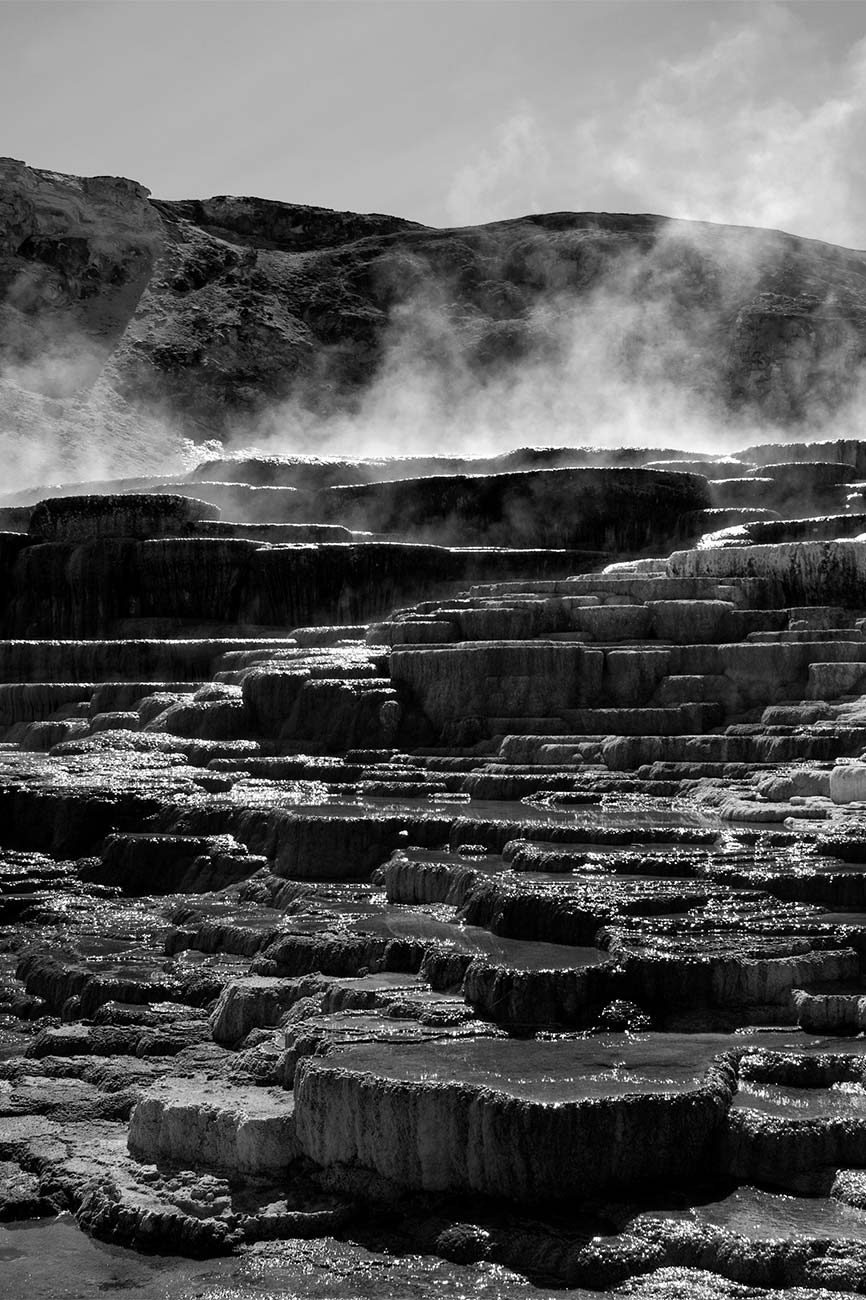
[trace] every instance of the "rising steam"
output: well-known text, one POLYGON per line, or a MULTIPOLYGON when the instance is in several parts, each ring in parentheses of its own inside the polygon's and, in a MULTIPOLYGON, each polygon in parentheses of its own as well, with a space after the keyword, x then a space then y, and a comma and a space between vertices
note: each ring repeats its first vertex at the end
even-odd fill
POLYGON ((757 441, 857 436, 864 402, 864 339, 832 287, 826 298, 792 303, 794 338, 783 343, 777 362, 756 375, 749 372, 750 318, 738 310, 778 276, 790 254, 788 243, 775 233, 662 222, 643 235, 574 230, 553 234, 494 227, 479 259, 489 280, 467 296, 461 277, 445 274, 416 256, 410 278, 413 288, 391 308, 380 364, 351 409, 324 416, 309 409, 301 393, 228 439, 228 450, 280 454, 487 456, 519 446, 633 446, 679 448, 718 455, 757 441), (488 317, 494 294, 501 299, 500 319, 488 317))
MULTIPOLYGON (((320 394, 338 390, 337 365, 298 379, 289 397, 236 422, 224 438, 228 453, 483 456, 525 445, 658 446, 722 454, 757 441, 859 436, 864 408, 864 308, 850 295, 864 269, 848 255, 786 242, 770 230, 727 230, 673 221, 630 231, 496 226, 449 235, 450 265, 422 241, 373 270, 390 285, 381 345, 364 386, 325 407, 320 394), (773 311, 751 316, 741 307, 770 292, 783 299, 788 281, 809 285, 808 259, 821 260, 820 290, 778 307, 781 340, 764 349, 772 363, 763 365, 750 331, 773 330, 773 311)), ((457 169, 447 204, 455 225, 498 220, 533 210, 659 211, 685 218, 781 228, 862 245, 866 189, 861 143, 866 126, 866 42, 852 47, 840 68, 826 57, 794 9, 769 4, 748 8, 742 25, 687 57, 652 67, 626 104, 597 100, 592 111, 563 129, 530 103, 521 104, 484 153, 457 169), (805 71, 794 103, 775 70, 785 64, 805 71)), ((143 413, 111 357, 103 367, 92 342, 61 323, 42 348, 16 285, 4 289, 3 316, 23 331, 0 376, 0 445, 9 489, 26 483, 135 474, 176 474, 215 453, 210 428, 195 434, 166 396, 143 413)))

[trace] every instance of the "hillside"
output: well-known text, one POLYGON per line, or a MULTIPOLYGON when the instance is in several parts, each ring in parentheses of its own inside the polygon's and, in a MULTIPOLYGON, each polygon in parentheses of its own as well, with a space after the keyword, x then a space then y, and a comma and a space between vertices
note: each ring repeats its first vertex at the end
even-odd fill
POLYGON ((652 443, 664 434, 644 427, 651 417, 687 427, 743 429, 743 442, 788 430, 795 436, 830 430, 857 398, 866 344, 866 254, 776 232, 678 221, 659 216, 576 213, 547 214, 463 229, 430 229, 392 216, 351 214, 248 197, 164 202, 130 179, 65 177, 8 159, 0 161, 0 437, 14 482, 180 469, 181 439, 254 441, 280 434, 280 450, 321 450, 335 421, 359 420, 368 442, 382 426, 393 444, 405 436, 414 451, 429 450, 430 430, 442 427, 454 451, 470 451, 478 430, 501 432, 502 445, 627 439, 637 429, 652 443))

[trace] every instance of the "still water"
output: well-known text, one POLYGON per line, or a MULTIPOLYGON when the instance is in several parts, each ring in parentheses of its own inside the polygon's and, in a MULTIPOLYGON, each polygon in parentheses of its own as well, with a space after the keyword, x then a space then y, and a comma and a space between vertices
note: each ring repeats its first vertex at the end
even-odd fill
POLYGON ((507 1270, 489 1264, 457 1265, 429 1256, 380 1254, 329 1238, 261 1244, 240 1257, 199 1261, 169 1256, 144 1255, 89 1239, 66 1214, 53 1219, 0 1225, 0 1297, 4 1300, 93 1300, 97 1297, 124 1297, 128 1300, 467 1300, 599 1300, 598 1292, 537 1289, 507 1270))

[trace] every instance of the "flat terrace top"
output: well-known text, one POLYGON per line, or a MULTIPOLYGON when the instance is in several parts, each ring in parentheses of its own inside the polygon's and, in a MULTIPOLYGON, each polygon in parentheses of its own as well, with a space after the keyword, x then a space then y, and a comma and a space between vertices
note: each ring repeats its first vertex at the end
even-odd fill
POLYGON ((642 1222, 678 1220, 718 1229, 744 1237, 751 1241, 820 1239, 851 1240, 866 1242, 866 1217, 861 1210, 843 1204, 829 1197, 792 1196, 751 1187, 739 1187, 728 1197, 686 1208, 672 1208, 639 1216, 642 1222))
POLYGON ((631 1037, 620 1033, 589 1039, 548 1042, 486 1039, 410 1044, 359 1044, 330 1053, 324 1065, 377 1076, 383 1079, 432 1084, 461 1083, 528 1100, 555 1103, 638 1094, 666 1094, 690 1091, 700 1085, 711 1060, 722 1051, 743 1044, 744 1040, 722 1034, 648 1034, 631 1037))

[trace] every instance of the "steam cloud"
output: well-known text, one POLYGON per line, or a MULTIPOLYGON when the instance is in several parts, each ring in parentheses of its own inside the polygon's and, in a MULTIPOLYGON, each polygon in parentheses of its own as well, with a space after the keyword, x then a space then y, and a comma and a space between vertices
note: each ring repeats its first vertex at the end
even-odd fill
POLYGON ((526 231, 517 243, 500 243, 495 232, 480 258, 490 276, 490 293, 524 300, 504 305, 502 318, 494 323, 461 293, 458 279, 421 262, 414 267, 415 288, 391 309, 382 362, 353 410, 322 418, 297 398, 273 410, 229 440, 229 451, 361 455, 445 454, 483 457, 521 446, 624 446, 676 448, 719 455, 758 441, 860 436, 864 391, 864 340, 832 298, 812 303, 817 317, 832 316, 832 333, 817 362, 809 341, 786 349, 783 374, 775 375, 776 396, 759 408, 747 398, 738 409, 727 401, 732 367, 749 368, 733 354, 731 335, 740 304, 757 294, 769 271, 784 259, 784 244, 771 232, 722 231, 673 222, 638 242, 581 231, 541 236, 526 231), (522 287, 507 280, 517 260, 531 285, 522 287))
MULTIPOLYGON (((406 288, 391 304, 381 361, 351 407, 325 414, 302 391, 235 427, 225 450, 365 456, 446 453, 479 457, 525 445, 623 445, 675 447, 720 454, 759 440, 791 440, 790 411, 765 403, 762 414, 733 414, 723 398, 731 321, 737 305, 756 292, 762 269, 780 255, 774 235, 753 230, 747 239, 672 223, 638 250, 610 257, 566 233, 516 247, 491 231, 481 254, 487 280, 467 295, 459 274, 416 257, 407 267, 406 288), (723 248, 725 274, 713 281, 712 258, 723 248), (524 259, 520 276, 510 276, 515 256, 524 259)), ((866 128, 866 41, 852 48, 841 70, 822 57, 795 11, 779 5, 748 6, 749 21, 686 59, 657 66, 636 88, 630 105, 599 102, 592 115, 562 131, 528 103, 521 105, 483 155, 457 172, 448 201, 454 224, 475 224, 533 211, 610 209, 661 212, 684 218, 786 229, 851 245, 861 243, 866 190, 861 144, 866 128), (774 66, 810 66, 797 105, 772 90, 774 66)), ((112 383, 112 362, 86 394, 82 370, 93 367, 88 343, 70 338, 0 375, 0 398, 11 430, 0 429, 0 453, 10 467, 7 486, 132 472, 172 474, 214 454, 214 443, 190 444, 166 407, 146 419, 126 403, 112 383), (35 433, 48 414, 64 432, 51 440, 35 433), (67 394, 56 409, 32 391, 67 394)), ((825 372, 849 376, 842 406, 813 382, 810 358, 792 349, 784 381, 802 405, 798 437, 859 436, 864 408, 862 339, 831 294, 815 310, 836 320, 832 353, 821 357, 825 372)))
MULTIPOLYGON (((252 441, 262 450, 378 454, 448 452, 483 455, 529 443, 666 446, 722 453, 755 441, 861 436, 864 404, 863 343, 831 293, 815 313, 835 317, 835 341, 821 359, 826 373, 847 377, 844 399, 816 385, 806 355, 788 357, 785 381, 802 409, 794 436, 789 411, 767 402, 762 413, 733 415, 718 398, 726 339, 719 335, 718 318, 756 290, 761 266, 780 258, 772 236, 753 231, 748 242, 732 235, 725 248, 726 278, 713 305, 683 304, 676 263, 711 255, 700 229, 671 226, 648 258, 628 257, 579 299, 557 289, 557 267, 546 268, 544 293, 526 315, 525 333, 537 343, 520 358, 480 377, 473 363, 473 322, 454 302, 454 285, 434 273, 392 312, 384 362, 352 418, 315 419, 293 402, 233 442, 252 441)), ((794 9, 779 5, 746 6, 743 25, 682 60, 656 66, 637 87, 630 103, 600 102, 593 114, 562 131, 529 103, 521 103, 486 152, 456 173, 447 204, 454 225, 474 225, 534 211, 651 211, 691 220, 781 229, 854 247, 863 246, 866 183, 861 140, 866 136, 866 40, 851 48, 841 67, 827 56, 794 9), (795 104, 779 85, 778 69, 796 75, 801 101, 795 104)))
POLYGON ((866 246, 866 173, 862 145, 866 129, 866 39, 853 45, 841 63, 831 58, 794 7, 771 4, 742 6, 747 18, 739 28, 683 59, 658 64, 635 88, 629 102, 601 98, 590 115, 563 128, 525 101, 501 127, 485 153, 457 171, 449 197, 450 216, 455 225, 482 223, 527 211, 526 194, 532 195, 532 210, 656 212, 687 219, 770 227, 855 248, 866 246))

